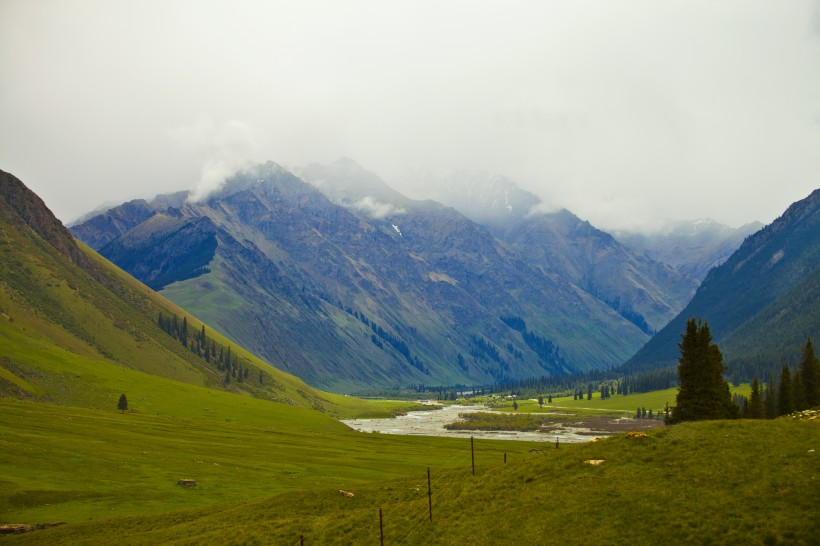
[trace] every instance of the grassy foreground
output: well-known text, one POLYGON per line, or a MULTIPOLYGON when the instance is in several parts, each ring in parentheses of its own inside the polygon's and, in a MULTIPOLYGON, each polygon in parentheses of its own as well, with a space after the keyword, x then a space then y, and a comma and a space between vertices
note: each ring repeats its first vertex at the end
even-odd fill
MULTIPOLYGON (((331 418, 314 411, 216 391, 204 392, 201 400, 187 396, 188 403, 198 402, 197 411, 210 408, 214 414, 234 404, 236 419, 199 418, 104 411, 0 398, 0 523, 37 523, 94 520, 120 515, 140 515, 254 499, 288 491, 350 488, 365 482, 424 472, 427 466, 442 467, 462 466, 470 462, 469 443, 463 440, 356 433, 331 418), (199 482, 196 488, 179 487, 176 480, 189 477, 199 482)), ((478 462, 503 458, 502 451, 524 451, 533 445, 513 442, 491 443, 480 452, 478 462)), ((197 389, 186 385, 177 385, 182 389, 197 389)))
MULTIPOLYGON (((617 436, 604 441, 510 455, 506 465, 497 457, 482 458, 473 477, 469 465, 456 468, 433 467, 433 523, 428 522, 426 476, 420 467, 414 477, 346 486, 356 497, 340 496, 336 484, 322 483, 309 491, 289 492, 250 502, 68 525, 10 539, 9 544, 298 544, 302 534, 306 544, 379 544, 379 508, 383 508, 385 544, 630 544, 817 544, 817 500, 820 496, 820 474, 816 450, 820 442, 820 423, 782 419, 773 421, 700 422, 654 430, 644 437, 617 436)), ((207 491, 182 491, 193 497, 207 491)))

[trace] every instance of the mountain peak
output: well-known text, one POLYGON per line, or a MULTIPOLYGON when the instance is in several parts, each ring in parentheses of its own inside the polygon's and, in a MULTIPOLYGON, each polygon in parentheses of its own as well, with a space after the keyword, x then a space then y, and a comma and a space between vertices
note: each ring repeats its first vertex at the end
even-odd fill
POLYGON ((300 177, 323 193, 328 199, 337 204, 362 213, 369 218, 380 219, 396 214, 402 214, 412 205, 412 201, 388 185, 376 174, 363 168, 359 163, 347 157, 343 157, 329 165, 313 163, 295 171, 300 177))
POLYGON ((499 174, 480 171, 459 170, 444 174, 424 173, 417 178, 417 191, 425 193, 431 198, 454 208, 475 222, 495 227, 508 222, 512 219, 519 220, 523 218, 532 210, 542 204, 541 200, 535 195, 518 187, 513 181, 499 174))
POLYGON ((71 234, 55 216, 40 198, 16 177, 0 169, 0 212, 9 222, 26 225, 60 252, 68 257, 76 264, 87 269, 91 269, 90 261, 80 250, 71 234))

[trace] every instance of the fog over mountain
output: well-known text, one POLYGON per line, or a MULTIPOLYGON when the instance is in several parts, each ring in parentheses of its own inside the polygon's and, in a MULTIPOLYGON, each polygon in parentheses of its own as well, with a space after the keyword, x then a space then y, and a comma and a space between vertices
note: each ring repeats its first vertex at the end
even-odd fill
POLYGON ((4 77, 0 109, 0 166, 24 178, 64 222, 105 203, 148 197, 173 189, 189 189, 197 199, 217 187, 242 165, 272 159, 290 168, 351 156, 405 195, 420 197, 413 187, 419 170, 497 172, 553 208, 566 208, 601 230, 632 228, 660 221, 711 218, 732 228, 754 221, 771 222, 777 214, 812 190, 820 170, 820 105, 820 20, 817 1, 650 2, 646 0, 565 2, 377 1, 231 2, 113 2, 98 0, 67 2, 8 0, 0 3, 0 70, 4 77))
POLYGON ((614 232, 615 237, 640 253, 650 258, 667 264, 699 280, 703 280, 711 269, 720 265, 738 248, 745 238, 764 227, 760 222, 752 222, 735 229, 709 219, 699 219, 687 222, 668 222, 652 230, 637 231, 619 230, 614 232))

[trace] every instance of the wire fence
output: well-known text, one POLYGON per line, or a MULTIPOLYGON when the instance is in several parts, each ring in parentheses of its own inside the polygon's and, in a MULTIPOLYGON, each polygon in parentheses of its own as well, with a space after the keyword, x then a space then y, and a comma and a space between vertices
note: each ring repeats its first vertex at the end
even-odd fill
MULTIPOLYGON (((436 505, 452 506, 457 504, 458 497, 464 494, 464 487, 454 487, 452 477, 454 472, 469 472, 472 462, 472 475, 476 475, 473 450, 474 444, 472 436, 470 453, 456 453, 446 461, 440 462, 438 468, 428 468, 426 474, 421 477, 418 485, 398 493, 392 490, 393 500, 385 499, 378 510, 374 510, 372 527, 367 524, 367 530, 362 531, 368 537, 373 537, 372 543, 394 546, 400 546, 420 543, 429 538, 430 525, 437 521, 436 505), (462 467, 455 466, 459 458, 466 462, 462 467)), ((301 546, 318 544, 321 542, 312 542, 309 535, 303 533, 293 544, 301 546)), ((507 464, 507 453, 503 453, 503 463, 507 464)), ((371 539, 362 539, 362 544, 369 544, 371 539)))

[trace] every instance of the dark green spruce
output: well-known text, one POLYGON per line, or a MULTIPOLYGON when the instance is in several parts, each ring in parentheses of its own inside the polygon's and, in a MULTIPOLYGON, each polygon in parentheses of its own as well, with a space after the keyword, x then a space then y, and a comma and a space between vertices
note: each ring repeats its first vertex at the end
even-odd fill
POLYGON ((816 406, 820 405, 820 362, 814 351, 811 339, 808 339, 806 343, 803 347, 801 359, 799 363, 798 368, 802 381, 805 394, 805 402, 808 408, 812 408, 816 406))
POLYGON ((680 355, 678 368, 680 383, 676 406, 672 412, 672 422, 736 418, 738 409, 732 402, 728 383, 722 378, 725 368, 721 351, 716 344, 712 343, 712 337, 708 324, 698 319, 690 318, 686 326, 686 330, 679 345, 680 355))

